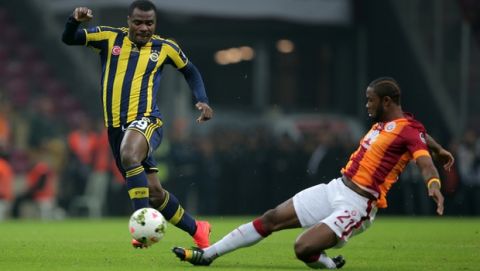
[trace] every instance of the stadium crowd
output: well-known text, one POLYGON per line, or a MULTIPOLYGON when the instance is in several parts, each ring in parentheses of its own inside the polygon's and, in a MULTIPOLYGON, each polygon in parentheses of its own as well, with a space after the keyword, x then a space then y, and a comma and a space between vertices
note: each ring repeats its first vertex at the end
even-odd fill
MULTIPOLYGON (((281 199, 291 196, 296 191, 320 182, 326 182, 338 175, 338 169, 344 166, 357 139, 345 137, 326 126, 303 133, 301 137, 294 137, 287 133, 277 134, 263 126, 242 127, 238 129, 217 125, 205 133, 187 136, 183 126, 174 124, 167 131, 168 135, 164 139, 164 146, 155 153, 159 162, 159 174, 165 187, 177 194, 190 211, 206 215, 253 214, 272 206, 281 199)), ((80 113, 71 120, 57 120, 55 127, 62 128, 53 134, 51 130, 25 129, 21 127, 40 127, 38 115, 46 113, 40 110, 28 116, 18 117, 20 111, 4 112, 0 120, 1 126, 2 157, 0 195, 3 202, 10 203, 4 209, 3 217, 40 216, 44 218, 59 218, 65 216, 80 216, 125 215, 130 213, 130 206, 121 175, 116 170, 106 140, 104 129, 100 122, 80 113), (31 201, 35 203, 21 207, 24 201, 31 201), (21 138, 32 138, 21 145, 21 138), (37 212, 37 206, 43 206, 42 212, 37 212)), ((455 168, 449 172, 443 172, 443 189, 446 196, 446 215, 480 215, 480 136, 475 130, 467 130, 461 140, 452 142, 450 147, 456 158, 455 168)), ((390 194, 390 205, 385 214, 432 215, 434 207, 425 195, 426 189, 417 171, 413 169, 405 172, 390 194)), ((3 104, 13 104, 4 95, 3 104)))

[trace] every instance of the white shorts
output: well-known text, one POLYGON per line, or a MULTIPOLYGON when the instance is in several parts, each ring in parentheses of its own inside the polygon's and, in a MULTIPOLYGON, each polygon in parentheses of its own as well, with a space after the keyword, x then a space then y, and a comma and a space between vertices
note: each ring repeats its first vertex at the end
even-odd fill
POLYGON ((376 202, 363 197, 344 185, 341 178, 331 180, 328 184, 320 184, 306 189, 296 194, 293 198, 294 207, 298 218, 303 228, 308 228, 318 224, 323 223, 330 227, 338 237, 339 241, 335 247, 340 247, 344 245, 350 237, 362 232, 367 229, 374 220, 377 209, 376 202))

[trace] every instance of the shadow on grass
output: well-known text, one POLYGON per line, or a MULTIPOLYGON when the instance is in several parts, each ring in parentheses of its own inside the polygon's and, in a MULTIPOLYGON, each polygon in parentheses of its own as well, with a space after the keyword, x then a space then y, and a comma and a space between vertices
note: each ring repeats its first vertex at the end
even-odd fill
MULTIPOLYGON (((298 266, 298 265, 292 263, 292 265, 282 265, 265 263, 263 264, 239 263, 234 265, 228 264, 223 264, 219 263, 221 264, 213 264, 208 267, 209 269, 224 270, 250 270, 254 271, 257 270, 299 270, 299 269, 302 265, 298 266)), ((306 266, 304 264, 305 270, 306 270, 310 269, 306 266)))

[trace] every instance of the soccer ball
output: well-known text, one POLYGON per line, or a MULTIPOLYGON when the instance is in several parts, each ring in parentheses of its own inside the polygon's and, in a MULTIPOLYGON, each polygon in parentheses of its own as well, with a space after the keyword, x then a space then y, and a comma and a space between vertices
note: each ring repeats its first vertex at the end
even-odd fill
POLYGON ((167 227, 167 223, 165 219, 162 214, 158 211, 152 208, 143 208, 136 211, 131 215, 129 223, 129 229, 131 234, 134 239, 148 246, 155 244, 163 238, 167 227))

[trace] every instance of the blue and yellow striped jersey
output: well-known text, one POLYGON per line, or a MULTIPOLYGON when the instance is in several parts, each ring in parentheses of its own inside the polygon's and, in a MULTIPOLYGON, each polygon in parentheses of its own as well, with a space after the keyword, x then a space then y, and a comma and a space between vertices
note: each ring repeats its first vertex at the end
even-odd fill
POLYGON ((128 38, 128 28, 118 28, 100 26, 84 30, 86 35, 86 45, 98 51, 101 59, 102 74, 101 81, 103 109, 106 127, 119 127, 138 118, 152 116, 162 118, 156 102, 156 98, 164 64, 172 64, 179 70, 187 65, 188 60, 179 47, 174 41, 154 35, 149 43, 139 48, 128 38))

